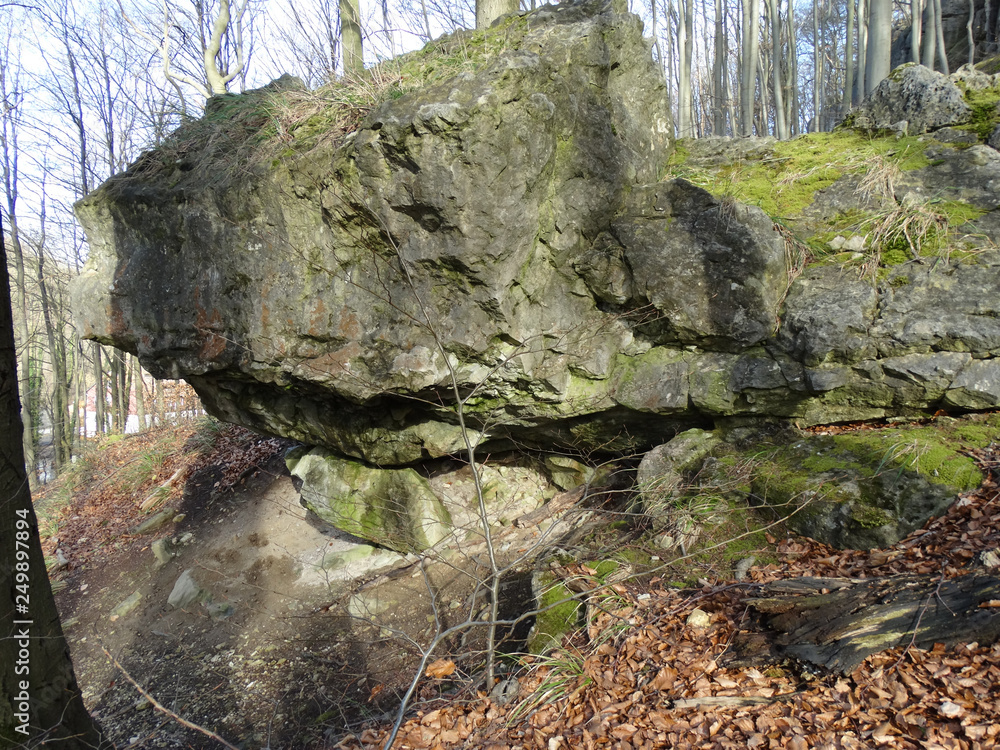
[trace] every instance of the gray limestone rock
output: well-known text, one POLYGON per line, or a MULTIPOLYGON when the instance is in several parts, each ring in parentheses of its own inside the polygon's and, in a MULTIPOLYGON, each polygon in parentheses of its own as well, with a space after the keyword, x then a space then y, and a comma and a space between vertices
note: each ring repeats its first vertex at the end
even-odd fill
POLYGON ((203 589, 198 585, 193 576, 193 569, 188 569, 181 574, 176 581, 168 597, 167 603, 174 608, 183 608, 196 601, 204 595, 203 589))
POLYGON ((971 115, 971 110, 964 100, 961 90, 946 76, 921 65, 910 63, 896 68, 887 78, 882 80, 857 108, 852 111, 849 121, 852 126, 872 130, 890 129, 901 120, 907 120, 907 132, 912 135, 943 127, 967 122, 971 115))

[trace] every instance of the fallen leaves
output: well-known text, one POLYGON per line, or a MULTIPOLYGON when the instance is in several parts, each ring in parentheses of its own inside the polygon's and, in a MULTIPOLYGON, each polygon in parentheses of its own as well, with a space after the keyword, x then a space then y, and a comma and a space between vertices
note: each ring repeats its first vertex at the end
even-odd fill
MULTIPOLYGON (((563 748, 634 750, 675 747, 721 750, 752 748, 791 750, 858 750, 883 747, 906 750, 985 750, 1000 745, 1000 692, 1000 643, 987 647, 974 643, 948 649, 938 644, 933 649, 901 648, 872 655, 849 675, 811 675, 788 663, 741 669, 722 668, 717 660, 735 634, 748 627, 742 586, 709 586, 693 593, 654 585, 643 591, 625 587, 621 612, 598 614, 586 631, 598 644, 587 644, 584 632, 566 647, 583 654, 583 674, 567 678, 566 688, 531 711, 518 711, 519 701, 507 706, 447 704, 407 722, 408 732, 397 748, 471 747, 552 750, 563 748), (710 615, 711 627, 696 630, 685 623, 695 606, 710 615), (459 728, 456 734, 424 734, 431 716, 434 726, 459 728)), ((808 539, 777 540, 780 562, 751 570, 755 584, 804 576, 857 578, 907 573, 932 573, 947 578, 965 574, 972 563, 1000 541, 1000 499, 992 476, 978 492, 966 495, 946 513, 889 550, 838 551, 808 539)), ((558 654, 520 678, 522 701, 529 701, 557 677, 558 654)), ((381 750, 388 729, 380 726, 365 733, 359 742, 345 747, 381 750)), ((564 566, 563 574, 589 589, 593 573, 583 567, 564 566)), ((996 455, 979 456, 986 465, 996 465, 996 455)), ((1000 602, 988 601, 982 608, 998 608, 1000 602)))

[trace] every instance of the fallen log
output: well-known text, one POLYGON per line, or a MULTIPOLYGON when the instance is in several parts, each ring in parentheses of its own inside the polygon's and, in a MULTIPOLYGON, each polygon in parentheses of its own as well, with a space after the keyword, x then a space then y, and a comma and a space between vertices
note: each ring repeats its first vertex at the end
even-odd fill
POLYGON ((987 646, 1000 639, 1000 578, 982 574, 953 577, 907 575, 865 579, 823 578, 801 578, 779 581, 757 589, 761 595, 744 601, 758 613, 761 631, 738 633, 721 661, 728 666, 747 666, 792 658, 836 672, 850 673, 869 655, 895 647, 929 648, 937 642, 948 646, 972 641, 987 646))

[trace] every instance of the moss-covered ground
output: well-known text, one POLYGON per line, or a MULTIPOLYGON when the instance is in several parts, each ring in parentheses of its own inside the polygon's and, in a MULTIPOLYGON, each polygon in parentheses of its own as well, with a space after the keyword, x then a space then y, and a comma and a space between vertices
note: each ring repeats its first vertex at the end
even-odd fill
MULTIPOLYGON (((930 148, 967 148, 969 144, 942 145, 930 136, 903 136, 841 127, 829 133, 808 133, 787 141, 779 141, 745 159, 708 167, 692 156, 698 149, 680 140, 667 167, 665 178, 683 177, 719 196, 758 206, 788 230, 806 252, 806 263, 852 266, 871 279, 885 280, 888 269, 919 257, 947 257, 963 261, 973 256, 979 244, 970 238, 970 229, 984 212, 958 199, 900 200, 893 190, 894 179, 906 172, 934 164, 930 148), (858 182, 857 192, 868 199, 857 206, 823 219, 808 210, 819 192, 844 178, 853 176, 858 182), (864 249, 839 250, 829 244, 838 237, 864 239, 864 249)), ((969 123, 956 128, 972 132, 983 144, 999 123, 1000 87, 977 90, 961 87, 973 114, 969 123)))

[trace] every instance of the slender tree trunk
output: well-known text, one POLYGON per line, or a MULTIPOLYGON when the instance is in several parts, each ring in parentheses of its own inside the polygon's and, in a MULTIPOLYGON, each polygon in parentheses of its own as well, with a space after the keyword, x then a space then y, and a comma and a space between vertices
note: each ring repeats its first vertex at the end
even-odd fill
POLYGON ((719 136, 726 135, 725 118, 725 72, 727 64, 725 18, 725 11, 722 0, 714 0, 715 20, 714 59, 713 70, 713 90, 714 96, 713 119, 713 134, 719 136))
POLYGON ((970 66, 975 64, 975 41, 973 31, 973 27, 975 15, 975 0, 969 0, 969 15, 967 25, 967 30, 969 49, 969 58, 968 63, 970 66))
POLYGON ((133 383, 135 383, 137 417, 139 425, 139 431, 144 431, 148 429, 146 405, 146 395, 144 379, 142 368, 139 362, 138 358, 133 358, 134 371, 133 378, 133 383))
POLYGON ((693 12, 693 0, 679 0, 678 47, 680 55, 680 62, 678 85, 678 137, 683 138, 693 137, 693 114, 691 66, 692 62, 693 12))
POLYGON ((910 0, 911 12, 911 61, 920 63, 920 56, 923 19, 923 0, 910 0))
POLYGON ((779 11, 780 7, 779 0, 770 0, 770 9, 772 24, 772 64, 774 99, 774 111, 776 136, 782 140, 787 140, 789 136, 785 115, 783 92, 784 83, 782 73, 783 50, 781 45, 782 25, 779 11))
POLYGON ((858 31, 857 56, 858 63, 855 76, 857 92, 856 104, 860 103, 869 93, 866 88, 865 75, 867 51, 868 29, 868 18, 866 0, 858 0, 856 19, 858 31))
POLYGON ((476 0, 476 29, 488 28, 496 19, 505 14, 517 12, 519 8, 519 0, 476 0))
POLYGON ((852 105, 854 81, 854 67, 855 63, 853 50, 854 44, 855 6, 855 0, 847 0, 847 15, 846 40, 844 57, 845 63, 845 78, 842 105, 843 115, 847 115, 852 105))
POLYGON ((820 0, 813 0, 812 15, 813 36, 814 46, 813 52, 814 70, 813 101, 813 119, 811 132, 820 132, 822 75, 822 59, 820 47, 819 28, 819 6, 820 0))
MULTIPOLYGON (((797 54, 791 54, 788 61, 789 67, 788 83, 789 87, 786 103, 787 108, 786 121, 789 125, 790 135, 798 135, 800 131, 799 124, 799 92, 797 54)), ((789 50, 797 50, 797 41, 794 6, 793 0, 788 0, 788 8, 786 16, 786 30, 789 50)))
POLYGON ((890 69, 892 10, 892 0, 869 0, 868 47, 866 58, 865 79, 865 87, 867 92, 872 92, 881 81, 888 76, 890 69))
POLYGON ((344 74, 348 76, 355 76, 363 70, 363 53, 359 9, 359 0, 340 0, 339 4, 341 24, 341 42, 344 74))
POLYGON ((42 743, 68 750, 92 750, 103 745, 100 733, 87 712, 78 687, 47 574, 25 469, 16 370, 17 366, 13 333, 13 322, 5 242, 0 229, 0 537, 4 542, 0 551, 0 588, 5 594, 0 599, 0 727, 0 747, 34 747, 42 743))
POLYGON ((105 403, 106 390, 103 366, 102 346, 98 343, 93 341, 94 368, 95 380, 95 434, 99 436, 106 433, 107 429, 106 410, 106 401, 105 403))
POLYGON ((759 49, 759 40, 760 0, 744 0, 743 25, 743 39, 740 84, 740 108, 741 136, 753 136, 754 105, 756 90, 756 75, 758 67, 759 49))
POLYGON ((936 6, 935 0, 926 0, 924 7, 921 58, 922 64, 926 67, 933 69, 935 64, 937 39, 936 6))
POLYGON ((939 70, 946 75, 950 73, 949 62, 947 58, 947 53, 943 31, 943 27, 942 4, 941 0, 934 0, 935 9, 936 30, 938 57, 940 66, 939 70))

